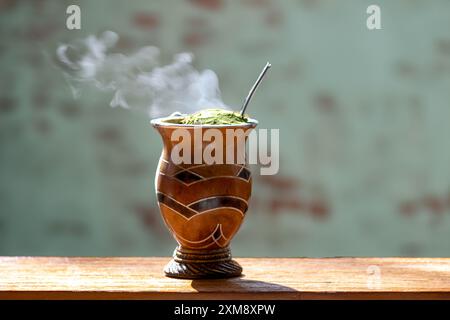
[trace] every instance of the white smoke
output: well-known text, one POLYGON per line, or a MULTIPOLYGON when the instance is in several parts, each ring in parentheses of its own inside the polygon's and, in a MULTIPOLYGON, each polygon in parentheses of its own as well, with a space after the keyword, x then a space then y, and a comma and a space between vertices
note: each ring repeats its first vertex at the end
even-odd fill
POLYGON ((76 97, 84 85, 93 85, 99 89, 114 93, 110 105, 114 107, 119 106, 131 109, 137 109, 145 111, 152 117, 168 115, 176 111, 184 113, 190 113, 201 109, 214 107, 227 108, 221 100, 218 79, 215 73, 211 70, 197 71, 192 65, 193 56, 187 52, 175 55, 173 63, 163 66, 159 66, 159 49, 155 47, 143 47, 133 54, 127 55, 107 52, 115 46, 119 38, 116 33, 108 31, 97 37, 92 35, 84 39, 68 44, 61 45, 57 48, 56 55, 59 64, 62 68, 76 97))

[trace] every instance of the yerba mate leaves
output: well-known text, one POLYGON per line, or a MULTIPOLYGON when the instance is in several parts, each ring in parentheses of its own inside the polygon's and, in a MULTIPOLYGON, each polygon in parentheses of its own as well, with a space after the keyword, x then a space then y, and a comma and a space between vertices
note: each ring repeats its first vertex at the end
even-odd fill
POLYGON ((232 124, 238 124, 247 123, 249 119, 245 116, 242 116, 237 112, 221 109, 205 109, 186 116, 182 119, 181 119, 179 123, 184 124, 209 125, 232 124))

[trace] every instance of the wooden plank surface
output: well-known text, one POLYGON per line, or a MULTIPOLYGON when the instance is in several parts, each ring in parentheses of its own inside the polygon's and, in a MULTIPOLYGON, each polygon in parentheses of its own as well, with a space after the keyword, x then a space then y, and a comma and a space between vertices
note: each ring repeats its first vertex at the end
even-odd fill
POLYGON ((0 298, 41 299, 320 299, 376 299, 450 299, 450 258, 325 258, 321 259, 303 258, 246 258, 236 259, 244 268, 244 277, 225 280, 178 280, 165 277, 161 271, 170 258, 137 258, 19 257, 0 257, 0 298))

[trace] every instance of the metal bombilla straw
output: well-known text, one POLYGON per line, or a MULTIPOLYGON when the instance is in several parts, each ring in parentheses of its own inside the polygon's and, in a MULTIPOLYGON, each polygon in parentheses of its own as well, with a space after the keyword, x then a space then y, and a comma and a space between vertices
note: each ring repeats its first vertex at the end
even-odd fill
POLYGON ((256 81, 250 90, 247 96, 244 101, 243 105, 240 111, 241 117, 243 117, 246 109, 253 95, 260 83, 268 69, 272 66, 271 65, 269 62, 267 62, 256 81))

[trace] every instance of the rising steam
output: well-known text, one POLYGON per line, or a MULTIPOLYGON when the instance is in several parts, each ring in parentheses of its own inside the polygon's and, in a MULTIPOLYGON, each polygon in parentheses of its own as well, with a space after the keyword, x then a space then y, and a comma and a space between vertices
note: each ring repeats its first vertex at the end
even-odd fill
POLYGON ((214 107, 227 108, 221 100, 217 75, 211 70, 197 71, 192 65, 193 55, 186 53, 175 55, 173 63, 165 66, 159 66, 159 49, 155 47, 143 47, 133 54, 127 55, 107 52, 115 46, 119 38, 116 33, 108 31, 97 37, 92 35, 84 39, 76 41, 70 44, 63 44, 58 47, 56 53, 58 63, 63 70, 75 96, 78 96, 83 85, 94 86, 100 90, 114 93, 110 105, 114 107, 119 106, 130 109, 136 109, 145 111, 152 117, 168 115, 176 111, 184 113, 190 113, 201 109, 214 107))

